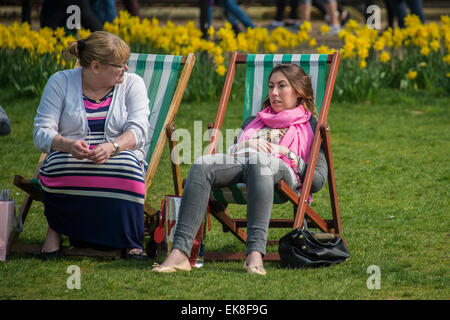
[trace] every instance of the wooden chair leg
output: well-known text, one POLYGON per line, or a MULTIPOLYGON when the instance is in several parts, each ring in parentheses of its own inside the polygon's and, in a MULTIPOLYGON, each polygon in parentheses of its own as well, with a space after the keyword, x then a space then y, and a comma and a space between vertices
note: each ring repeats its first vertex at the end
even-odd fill
POLYGON ((173 132, 175 131, 174 122, 172 122, 167 125, 166 130, 167 138, 169 142, 169 146, 171 161, 173 180, 175 193, 178 197, 182 195, 182 184, 179 155, 177 147, 177 143, 171 139, 173 132))
POLYGON ((219 211, 217 211, 211 210, 211 214, 221 223, 224 228, 224 231, 229 231, 235 235, 239 240, 245 244, 246 242, 247 237, 247 233, 241 228, 237 226, 235 222, 231 219, 227 213, 227 209, 219 211))
MULTIPOLYGON (((21 217, 22 221, 22 225, 24 225, 33 201, 33 198, 31 194, 27 194, 25 197, 23 202, 19 210, 19 217, 21 217)), ((8 241, 7 254, 11 249, 13 245, 17 240, 19 236, 19 234, 16 230, 14 227, 9 237, 8 241)), ((40 169, 45 158, 47 154, 43 153, 40 156, 38 163, 36 167, 32 176, 32 179, 37 179, 39 176, 40 169)), ((14 184, 18 183, 17 176, 14 179, 14 184)))
MULTIPOLYGON (((26 219, 32 204, 33 200, 31 196, 30 195, 26 195, 24 200, 19 210, 19 217, 22 217, 22 225, 24 225, 26 219)), ((17 229, 13 228, 9 236, 8 242, 7 253, 8 254, 15 243, 18 239, 20 233, 15 230, 17 229)))
POLYGON ((328 168, 328 181, 330 197, 331 206, 334 224, 335 233, 340 234, 342 230, 341 221, 338 203, 335 177, 333 161, 332 156, 330 139, 329 128, 327 124, 321 125, 321 134, 323 138, 324 147, 324 151, 327 162, 328 168))

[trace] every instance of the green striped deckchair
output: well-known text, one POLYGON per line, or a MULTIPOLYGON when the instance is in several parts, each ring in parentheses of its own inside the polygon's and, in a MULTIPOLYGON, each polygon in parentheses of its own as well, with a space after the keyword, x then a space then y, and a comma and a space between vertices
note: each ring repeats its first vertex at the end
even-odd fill
MULTIPOLYGON (((295 219, 271 219, 270 227, 289 227, 296 228, 302 225, 305 217, 307 218, 308 226, 317 227, 323 231, 338 234, 341 229, 340 218, 337 199, 328 130, 326 120, 340 59, 339 52, 332 55, 320 54, 263 54, 249 55, 234 53, 231 58, 215 121, 212 127, 212 133, 222 131, 222 125, 236 69, 237 64, 246 64, 245 83, 245 90, 243 112, 243 120, 259 112, 263 101, 267 97, 268 89, 268 78, 273 67, 281 63, 294 63, 301 66, 311 78, 319 118, 304 180, 301 193, 297 190, 293 190, 282 180, 276 187, 277 191, 274 197, 274 204, 282 203, 288 200, 294 204, 295 219), (329 171, 329 184, 333 215, 333 220, 323 220, 309 205, 308 200, 314 170, 322 141, 329 171)), ((212 190, 210 198, 211 202, 211 213, 224 226, 224 230, 230 231, 242 242, 246 243, 246 233, 242 228, 246 227, 246 219, 229 218, 226 209, 222 210, 228 203, 247 204, 247 191, 245 183, 239 183, 230 187, 212 190)), ((242 254, 207 252, 205 258, 211 260, 218 260, 241 259, 246 258, 242 254)), ((215 153, 219 136, 213 134, 211 138, 208 153, 215 153)), ((279 260, 278 254, 268 254, 265 260, 279 260)))
MULTIPOLYGON (((246 61, 246 74, 243 119, 244 120, 260 111, 263 100, 268 96, 268 78, 273 67, 281 63, 293 63, 301 66, 306 73, 310 75, 314 93, 315 100, 317 103, 319 114, 324 93, 327 69, 327 61, 328 55, 324 54, 257 54, 255 55, 248 55, 246 61)), ((239 183, 230 187, 214 190, 211 195, 212 199, 221 202, 226 203, 247 204, 247 191, 245 183, 239 183)), ((274 193, 274 203, 282 203, 288 200, 284 197, 280 197, 280 193, 274 193)))
POLYGON ((143 78, 148 90, 150 114, 149 118, 150 128, 148 144, 145 146, 146 154, 146 160, 149 165, 147 170, 145 179, 147 192, 156 171, 157 167, 167 139, 167 135, 162 131, 172 122, 177 111, 189 77, 195 62, 195 57, 192 53, 186 57, 169 55, 143 54, 138 54, 132 53, 128 62, 129 72, 134 72, 143 78), (183 71, 178 82, 179 70, 181 65, 184 65, 183 71))
MULTIPOLYGON (((184 56, 145 54, 132 53, 127 63, 129 68, 128 72, 137 74, 143 78, 148 91, 150 114, 149 118, 150 128, 148 144, 145 146, 146 158, 148 165, 145 178, 146 192, 147 194, 157 169, 168 135, 162 131, 171 125, 177 112, 195 62, 195 57, 192 53, 184 56)), ((27 193, 19 212, 24 224, 33 200, 42 201, 42 196, 39 181, 39 170, 47 154, 41 154, 38 164, 31 179, 27 179, 19 175, 14 176, 14 184, 27 193)), ((115 255, 114 250, 109 253, 83 250, 73 251, 64 250, 64 254, 87 255, 115 255)), ((9 249, 19 236, 14 230, 10 236, 9 249)), ((157 211, 145 203, 145 211, 148 216, 157 211)), ((22 247, 20 251, 36 251, 35 248, 22 247)), ((179 187, 175 183, 175 188, 179 187)))

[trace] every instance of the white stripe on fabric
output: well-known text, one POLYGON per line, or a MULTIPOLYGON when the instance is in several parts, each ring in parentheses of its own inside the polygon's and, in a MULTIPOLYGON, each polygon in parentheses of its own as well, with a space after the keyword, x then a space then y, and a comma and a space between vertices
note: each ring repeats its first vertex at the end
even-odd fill
POLYGON ((143 183, 144 181, 142 177, 142 171, 135 174, 122 172, 116 173, 109 171, 101 171, 103 170, 96 171, 74 170, 65 170, 63 171, 59 171, 48 173, 50 172, 45 172, 45 176, 58 176, 62 174, 66 176, 74 174, 82 174, 83 176, 88 175, 95 175, 104 174, 108 176, 109 177, 125 177, 142 180, 143 183))
POLYGON ((61 189, 47 188, 42 184, 42 189, 48 193, 57 194, 75 195, 80 196, 100 197, 105 198, 109 198, 125 200, 135 202, 144 205, 144 199, 130 195, 119 193, 90 190, 81 190, 61 189))
POLYGON ((149 90, 150 85, 153 74, 155 61, 156 61, 156 55, 154 54, 149 54, 147 57, 146 62, 145 69, 142 79, 143 77, 144 82, 146 86, 147 90, 149 90))
MULTIPOLYGON (((167 87, 168 82, 170 78, 174 56, 170 55, 165 57, 163 67, 163 71, 161 76, 154 103, 149 119, 150 128, 149 129, 149 141, 152 141, 153 135, 158 119, 159 113, 160 113, 167 87)), ((147 154, 150 146, 149 142, 145 147, 145 154, 147 154)))
MULTIPOLYGON (((91 160, 85 158, 80 160, 75 159, 71 154, 60 152, 57 154, 53 154, 47 158, 43 166, 44 167, 48 166, 51 162, 56 161, 64 161, 68 165, 72 164, 81 165, 85 166, 90 165, 94 167, 98 167, 98 164, 93 163, 91 160)), ((103 167, 107 167, 108 163, 113 164, 111 163, 120 164, 130 164, 130 162, 134 163, 139 168, 139 162, 132 152, 133 151, 126 150, 122 152, 121 151, 120 155, 109 158, 105 164, 102 164, 103 167)))
POLYGON ((88 119, 93 118, 95 118, 106 117, 107 111, 103 111, 99 112, 87 113, 87 117, 88 119))
POLYGON ((316 100, 317 92, 318 77, 319 69, 319 54, 311 54, 310 57, 310 69, 309 74, 311 77, 311 82, 314 94, 314 100, 316 100))
POLYGON ((253 83, 253 87, 252 108, 252 115, 256 115, 259 111, 262 103, 262 96, 264 81, 264 60, 265 54, 257 54, 255 57, 255 67, 253 83))
POLYGON ((130 56, 129 60, 127 66, 128 64, 128 72, 131 73, 135 73, 137 64, 138 54, 134 53, 131 53, 130 56))
POLYGON ((141 168, 134 164, 131 167, 129 162, 114 162, 115 165, 108 160, 109 164, 107 163, 103 164, 100 166, 97 164, 82 163, 82 164, 74 162, 59 161, 55 161, 51 163, 46 163, 42 170, 64 169, 64 168, 69 170, 75 168, 82 168, 88 170, 92 169, 99 170, 113 170, 119 168, 126 168, 131 171, 132 170, 137 172, 137 173, 141 172, 141 168))
MULTIPOLYGON (((283 55, 281 54, 275 54, 273 58, 273 67, 275 67, 277 65, 282 63, 283 55)), ((266 83, 265 85, 267 85, 266 83)))
POLYGON ((301 54, 293 54, 291 58, 291 63, 293 63, 300 66, 301 56, 301 54))

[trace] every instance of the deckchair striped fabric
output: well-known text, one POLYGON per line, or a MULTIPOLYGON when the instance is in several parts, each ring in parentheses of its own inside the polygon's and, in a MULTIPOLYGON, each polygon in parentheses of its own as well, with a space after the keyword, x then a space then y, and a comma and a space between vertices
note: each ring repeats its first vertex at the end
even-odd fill
POLYGON ((163 127, 163 125, 169 109, 177 83, 178 74, 182 56, 149 54, 142 54, 132 53, 128 62, 128 72, 135 73, 143 78, 148 90, 148 97, 150 101, 149 106, 151 112, 149 118, 150 128, 148 144, 145 146, 146 158, 147 164, 150 160, 163 127))
MULTIPOLYGON (((310 76, 314 93, 315 101, 319 114, 324 95, 327 71, 327 54, 257 54, 247 56, 243 119, 244 120, 260 111, 262 103, 267 96, 268 92, 268 78, 273 67, 281 63, 293 63, 299 65, 310 76)), ((224 203, 247 204, 247 189, 245 183, 239 183, 230 187, 214 190, 211 194, 211 199, 224 203)), ((276 191, 274 194, 274 203, 283 203, 287 199, 282 199, 276 191)))
POLYGON ((327 62, 328 54, 277 54, 273 55, 265 54, 258 54, 256 55, 248 55, 246 62, 246 76, 243 120, 252 115, 256 115, 260 110, 262 103, 268 94, 268 78, 271 71, 275 66, 281 63, 293 63, 299 65, 306 73, 310 75, 315 98, 315 102, 319 112, 321 107, 323 98, 326 81, 327 62))

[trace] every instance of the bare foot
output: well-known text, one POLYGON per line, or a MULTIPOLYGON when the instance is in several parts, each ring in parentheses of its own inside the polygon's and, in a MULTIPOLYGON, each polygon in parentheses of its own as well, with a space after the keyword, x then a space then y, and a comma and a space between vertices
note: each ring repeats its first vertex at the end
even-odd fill
POLYGON ((263 266, 263 262, 262 255, 260 252, 256 251, 252 251, 252 252, 248 254, 246 259, 246 263, 248 267, 258 266, 262 267, 263 266))

